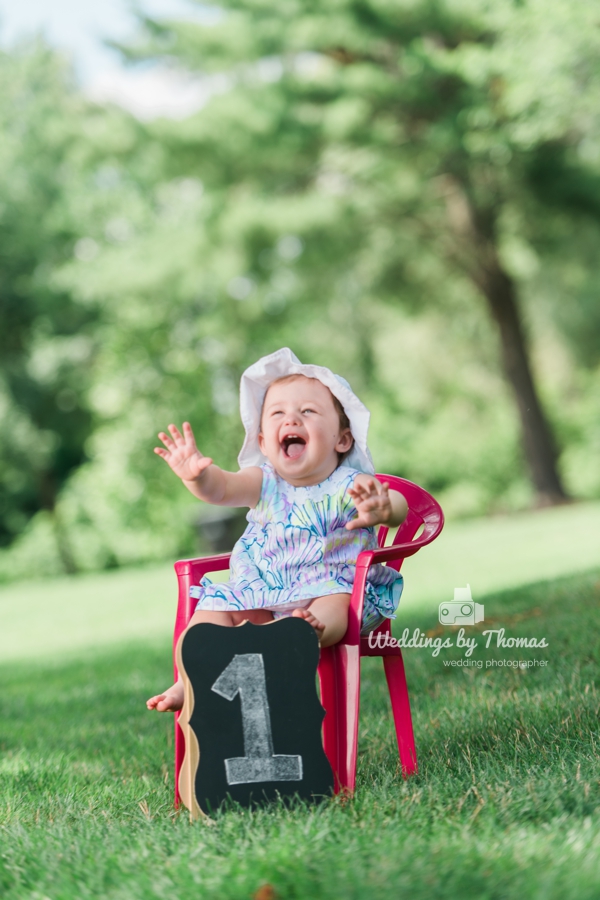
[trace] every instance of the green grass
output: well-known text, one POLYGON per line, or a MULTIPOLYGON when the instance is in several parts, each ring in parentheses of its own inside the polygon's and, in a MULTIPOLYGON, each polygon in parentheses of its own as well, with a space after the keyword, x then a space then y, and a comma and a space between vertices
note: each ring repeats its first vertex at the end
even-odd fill
MULTIPOLYGON (((454 587, 470 583, 474 598, 479 601, 486 593, 591 569, 598 564, 598 535, 600 531, 600 503, 584 503, 509 516, 448 523, 437 541, 406 562, 404 568, 406 585, 401 608, 434 614, 440 602, 452 598, 454 587)), ((38 659, 58 654, 75 656, 89 647, 112 647, 117 642, 127 642, 137 638, 161 640, 171 632, 174 618, 177 590, 172 564, 2 586, 0 590, 0 660, 38 659)))
POLYGON ((454 587, 470 583, 474 598, 478 600, 482 595, 591 569, 599 565, 600 502, 568 505, 504 516, 448 522, 439 538, 405 563, 406 585, 403 606, 435 610, 441 601, 452 598, 454 587))
MULTIPOLYGON (((474 658, 482 661, 482 669, 444 666, 444 661, 463 658, 459 648, 444 649, 436 659, 426 650, 405 650, 420 767, 419 775, 405 782, 401 780, 380 661, 365 659, 357 794, 351 802, 336 799, 321 806, 221 812, 212 828, 172 810, 172 719, 146 713, 143 699, 169 679, 168 641, 151 639, 66 660, 33 664, 23 662, 0 668, 0 895, 4 900, 178 898, 249 898, 264 884, 273 885, 279 898, 466 898, 542 898, 550 900, 594 900, 600 895, 600 765, 598 760, 600 571, 478 597, 485 604, 486 625, 469 631, 480 638, 474 658), (481 630, 504 627, 508 637, 546 637, 548 649, 485 650, 481 630), (492 659, 548 660, 545 668, 485 668, 492 659)), ((398 624, 438 632, 434 614, 416 610, 398 624)))

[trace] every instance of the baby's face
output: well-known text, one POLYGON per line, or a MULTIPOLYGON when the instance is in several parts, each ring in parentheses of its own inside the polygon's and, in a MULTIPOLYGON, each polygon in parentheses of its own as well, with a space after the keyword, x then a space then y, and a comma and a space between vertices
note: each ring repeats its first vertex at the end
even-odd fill
POLYGON ((299 376, 295 380, 273 384, 268 390, 264 402, 259 439, 260 449, 280 476, 295 486, 304 486, 321 483, 338 467, 338 454, 348 451, 353 443, 350 429, 341 430, 338 412, 335 408, 332 395, 328 388, 316 379, 299 376))

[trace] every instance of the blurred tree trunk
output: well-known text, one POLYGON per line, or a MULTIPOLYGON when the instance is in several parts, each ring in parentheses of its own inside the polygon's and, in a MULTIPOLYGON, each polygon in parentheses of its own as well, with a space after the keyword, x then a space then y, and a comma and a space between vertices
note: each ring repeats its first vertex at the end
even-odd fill
POLYGON ((520 319, 514 282, 502 268, 496 257, 494 266, 486 265, 480 287, 487 301, 490 312, 499 330, 502 362, 505 375, 514 393, 520 419, 523 447, 540 505, 548 505, 563 502, 567 499, 556 465, 557 459, 556 447, 551 429, 542 407, 533 379, 523 327, 520 319))
POLYGON ((59 555, 65 574, 70 575, 78 574, 80 569, 76 562, 68 536, 68 531, 63 525, 55 505, 51 512, 52 519, 56 544, 59 555))
POLYGON ((445 193, 449 220, 456 240, 453 246, 453 254, 485 298, 490 313, 499 331, 503 372, 515 397, 520 423, 523 450, 540 505, 552 505, 569 500, 558 473, 556 446, 552 430, 544 412, 536 387, 530 363, 527 342, 519 310, 516 286, 513 280, 503 267, 496 246, 496 209, 478 209, 468 196, 471 192, 466 180, 446 176, 445 193))

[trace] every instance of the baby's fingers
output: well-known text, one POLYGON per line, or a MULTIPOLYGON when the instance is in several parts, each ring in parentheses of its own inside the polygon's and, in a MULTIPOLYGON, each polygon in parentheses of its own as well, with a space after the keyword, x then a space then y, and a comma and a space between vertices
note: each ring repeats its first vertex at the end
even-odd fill
POLYGON ((353 530, 365 527, 369 527, 369 522, 361 516, 357 516, 357 517, 349 521, 345 526, 346 530, 353 530))
POLYGON ((195 450, 196 448, 196 444, 195 439, 192 428, 189 422, 183 422, 183 429, 185 442, 192 445, 195 450))
POLYGON ((174 440, 176 445, 180 445, 180 444, 184 443, 184 439, 182 435, 178 429, 174 424, 169 424, 168 429, 172 436, 174 440))
POLYGON ((359 501, 371 496, 371 492, 364 487, 364 485, 358 484, 354 487, 348 489, 348 493, 353 499, 359 501))
POLYGON ((363 499, 364 496, 363 493, 355 489, 348 489, 348 493, 351 498, 355 504, 363 499))
POLYGON ((175 449, 175 444, 165 432, 161 432, 157 434, 159 438, 168 450, 171 451, 175 449))

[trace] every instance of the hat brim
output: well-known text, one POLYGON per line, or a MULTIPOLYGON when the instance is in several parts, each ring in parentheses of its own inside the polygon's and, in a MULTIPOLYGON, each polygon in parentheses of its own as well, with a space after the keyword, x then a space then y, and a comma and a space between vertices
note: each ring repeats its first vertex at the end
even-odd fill
POLYGON ((370 412, 354 393, 346 381, 326 367, 302 364, 289 348, 283 348, 258 360, 243 373, 240 386, 240 412, 246 435, 238 460, 240 468, 262 465, 268 460, 260 450, 258 439, 264 398, 271 383, 277 379, 290 375, 301 375, 321 381, 340 402, 349 421, 354 441, 353 448, 341 464, 369 474, 374 474, 374 467, 367 443, 370 412))

